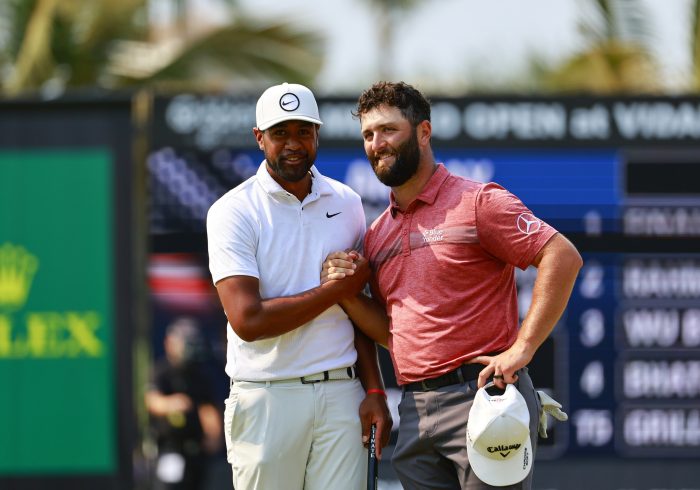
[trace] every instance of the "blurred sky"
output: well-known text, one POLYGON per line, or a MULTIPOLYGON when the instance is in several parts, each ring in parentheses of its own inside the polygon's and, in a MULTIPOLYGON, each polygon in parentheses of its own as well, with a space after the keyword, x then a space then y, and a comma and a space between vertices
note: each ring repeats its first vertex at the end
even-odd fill
MULTIPOLYGON (((495 80, 513 77, 524 68, 528 54, 537 54, 548 61, 560 60, 574 53, 581 45, 581 37, 576 29, 581 10, 581 0, 422 0, 412 12, 396 23, 396 44, 391 68, 394 79, 401 79, 413 84, 439 86, 448 91, 466 79, 495 80)), ((294 25, 306 26, 322 33, 327 38, 327 59, 315 88, 320 93, 353 93, 376 80, 377 58, 376 20, 368 0, 239 0, 239 6, 250 16, 273 21, 287 20, 294 25)), ((678 90, 688 72, 689 54, 690 0, 642 0, 648 12, 649 27, 654 36, 653 46, 670 90, 678 90)), ((194 0, 199 3, 206 3, 214 0, 194 0)))

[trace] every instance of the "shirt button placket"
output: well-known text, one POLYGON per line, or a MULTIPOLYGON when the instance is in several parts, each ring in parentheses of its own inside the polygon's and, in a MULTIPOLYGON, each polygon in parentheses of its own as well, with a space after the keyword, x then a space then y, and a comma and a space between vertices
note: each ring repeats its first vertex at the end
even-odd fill
POLYGON ((410 236, 411 216, 410 212, 403 215, 402 228, 402 252, 404 256, 408 256, 411 252, 410 247, 410 236))

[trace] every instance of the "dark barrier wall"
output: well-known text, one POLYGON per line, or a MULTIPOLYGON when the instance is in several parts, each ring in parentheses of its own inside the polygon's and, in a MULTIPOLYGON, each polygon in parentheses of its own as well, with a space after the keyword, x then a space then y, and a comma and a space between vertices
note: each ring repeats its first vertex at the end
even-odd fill
POLYGON ((132 364, 132 346, 138 320, 138 280, 143 273, 134 271, 142 254, 134 246, 134 211, 143 200, 135 195, 131 101, 129 97, 116 100, 80 100, 45 102, 5 102, 0 105, 0 387, 0 489, 132 489, 132 451, 136 444, 135 435, 132 364))

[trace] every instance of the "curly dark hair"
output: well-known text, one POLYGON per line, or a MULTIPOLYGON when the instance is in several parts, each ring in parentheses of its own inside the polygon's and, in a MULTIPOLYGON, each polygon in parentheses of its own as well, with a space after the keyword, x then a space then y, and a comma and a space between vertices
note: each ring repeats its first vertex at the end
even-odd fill
POLYGON ((359 98, 356 111, 352 113, 355 117, 359 117, 371 110, 376 108, 381 105, 398 108, 404 117, 415 127, 424 120, 430 121, 431 115, 431 110, 429 101, 416 89, 410 85, 403 82, 392 82, 382 81, 376 83, 362 93, 359 98))

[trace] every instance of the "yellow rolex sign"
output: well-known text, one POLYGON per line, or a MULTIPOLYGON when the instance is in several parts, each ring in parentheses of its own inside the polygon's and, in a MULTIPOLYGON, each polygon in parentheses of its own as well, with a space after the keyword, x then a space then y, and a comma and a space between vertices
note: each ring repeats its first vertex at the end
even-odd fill
POLYGON ((114 376, 112 231, 113 225, 111 160, 108 151, 96 150, 0 151, 0 475, 110 473, 116 468, 116 418, 114 376))
POLYGON ((35 273, 38 265, 37 258, 29 253, 20 246, 14 246, 10 243, 0 244, 0 309, 11 310, 21 308, 25 302, 35 273))

